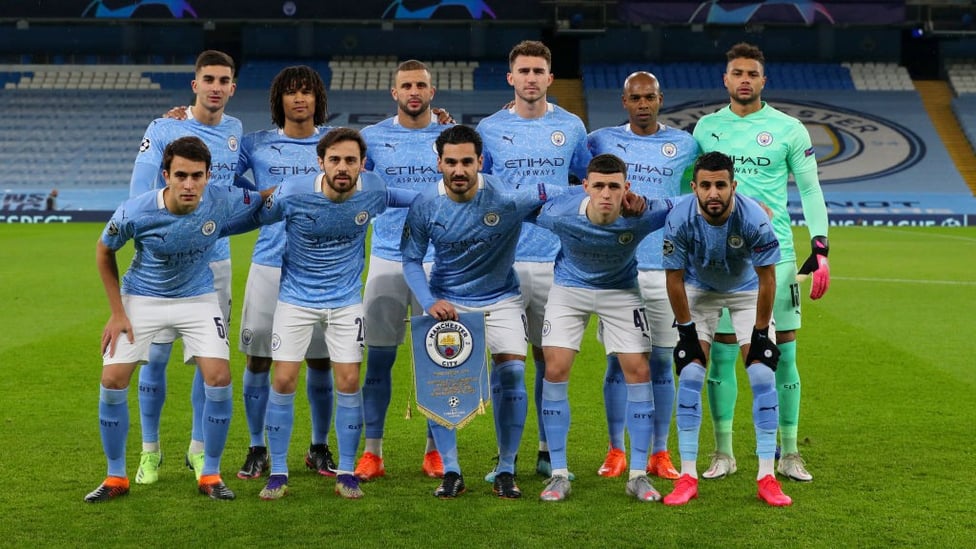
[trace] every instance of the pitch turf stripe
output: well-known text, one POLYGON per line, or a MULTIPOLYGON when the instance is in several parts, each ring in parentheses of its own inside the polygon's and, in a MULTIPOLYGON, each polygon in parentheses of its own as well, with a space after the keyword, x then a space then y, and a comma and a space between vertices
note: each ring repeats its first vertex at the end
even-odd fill
POLYGON ((832 279, 836 280, 862 282, 902 283, 914 284, 939 285, 949 285, 976 286, 976 281, 963 281, 916 279, 883 278, 863 277, 849 277, 833 276, 832 279))

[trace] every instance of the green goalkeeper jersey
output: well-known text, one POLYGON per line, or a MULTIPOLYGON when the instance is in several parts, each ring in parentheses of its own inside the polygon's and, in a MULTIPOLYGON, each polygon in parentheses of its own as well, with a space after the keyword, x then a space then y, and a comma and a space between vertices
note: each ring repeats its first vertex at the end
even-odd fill
POLYGON ((788 178, 793 173, 801 199, 804 217, 812 236, 820 235, 827 236, 827 211, 817 175, 817 164, 809 133, 800 121, 762 102, 762 107, 756 112, 743 117, 736 114, 728 106, 699 120, 693 134, 703 152, 720 151, 732 157, 735 167, 736 191, 765 203, 773 212, 772 224, 780 244, 782 261, 796 261, 788 209, 788 178))

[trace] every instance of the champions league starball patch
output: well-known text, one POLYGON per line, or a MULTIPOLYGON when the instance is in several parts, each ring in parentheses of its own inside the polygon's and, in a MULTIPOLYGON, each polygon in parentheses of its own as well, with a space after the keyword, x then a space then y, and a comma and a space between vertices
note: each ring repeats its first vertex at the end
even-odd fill
POLYGON ((663 240, 663 255, 670 255, 674 253, 674 245, 672 241, 668 240, 663 240))
POLYGON ((108 236, 117 236, 119 233, 119 229, 117 224, 113 219, 109 224, 106 231, 108 236))
POLYGON ((216 230, 216 224, 213 220, 209 220, 204 223, 201 229, 202 234, 206 236, 211 236, 216 230))
POLYGON ((366 211, 361 211, 356 215, 355 220, 356 224, 361 226, 368 222, 369 218, 369 213, 366 211))
POLYGON ((149 150, 151 146, 151 142, 149 138, 147 137, 142 140, 140 144, 139 151, 141 153, 143 153, 149 150))

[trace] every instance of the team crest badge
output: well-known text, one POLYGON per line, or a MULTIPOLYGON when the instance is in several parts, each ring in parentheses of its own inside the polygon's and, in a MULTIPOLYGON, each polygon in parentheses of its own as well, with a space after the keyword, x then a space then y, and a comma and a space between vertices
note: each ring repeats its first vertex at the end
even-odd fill
POLYGON ((662 155, 668 158, 674 158, 678 152, 677 147, 674 143, 669 142, 662 145, 661 151, 662 155))
POLYGON ((216 224, 213 220, 209 220, 203 224, 201 231, 206 236, 211 236, 216 230, 216 224))
POLYGON ((617 239, 619 244, 624 245, 630 244, 634 239, 634 234, 628 231, 620 234, 617 239))
POLYGON ((765 147, 770 145, 773 141, 773 135, 766 131, 758 133, 756 140, 759 145, 765 147))
POLYGON ((151 146, 151 142, 149 138, 147 137, 142 140, 139 148, 139 152, 142 153, 147 152, 151 146))
POLYGON ((487 226, 492 227, 496 226, 499 222, 500 218, 498 214, 494 212, 489 212, 484 215, 483 219, 483 223, 487 226))
POLYGON ((227 144, 230 151, 235 152, 238 150, 239 142, 237 136, 230 136, 228 139, 227 144))
POLYGON ((551 324, 549 320, 545 320, 544 323, 542 330, 542 335, 544 336, 548 336, 551 332, 551 324))
POLYGON ((356 225, 362 225, 368 222, 369 218, 369 213, 366 211, 361 211, 356 215, 355 220, 356 225))
POLYGON ((551 135, 551 143, 556 146, 559 147, 564 145, 566 141, 566 136, 562 131, 556 130, 551 135))
POLYGON ((119 229, 117 224, 113 219, 109 224, 106 231, 108 236, 117 236, 119 233, 119 229))
POLYGON ((454 368, 464 363, 470 356, 473 349, 473 340, 469 329, 458 321, 444 321, 436 324, 428 330, 425 338, 427 355, 435 364, 443 368, 454 368))
POLYGON ((251 329, 246 328, 241 331, 241 341, 243 345, 250 345, 253 340, 253 333, 251 329))
POLYGON ((273 351, 277 350, 280 348, 281 342, 280 336, 276 333, 273 333, 272 336, 271 347, 273 351))
POLYGON ((672 241, 668 240, 663 240, 663 255, 670 255, 674 253, 674 245, 672 241))
POLYGON ((728 238, 728 244, 732 249, 738 249, 742 247, 744 243, 743 238, 739 235, 730 235, 728 238))

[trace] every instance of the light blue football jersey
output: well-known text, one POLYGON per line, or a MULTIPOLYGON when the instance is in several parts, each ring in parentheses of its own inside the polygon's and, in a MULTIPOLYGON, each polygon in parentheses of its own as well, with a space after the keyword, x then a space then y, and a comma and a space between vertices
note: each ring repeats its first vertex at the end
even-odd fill
MULTIPOLYGON (((403 127, 395 116, 362 129, 361 133, 367 144, 367 157, 365 168, 380 176, 389 188, 404 188, 419 192, 436 185, 443 178, 438 169, 438 157, 435 146, 435 142, 440 133, 449 126, 440 124, 434 119, 426 128, 414 129, 403 127)), ((371 254, 390 261, 401 262, 400 242, 407 213, 404 209, 389 209, 374 220, 371 241, 371 254)))
MULTIPOLYGON (((603 128, 590 133, 588 137, 588 147, 593 156, 601 154, 615 154, 627 164, 627 179, 631 184, 631 191, 651 199, 676 197, 680 195, 682 182, 691 180, 691 168, 700 151, 699 147, 692 135, 684 131, 659 123, 655 134, 645 136, 634 134, 629 123, 619 126, 603 128)), ((662 269, 661 251, 663 240, 663 230, 657 230, 641 241, 637 251, 638 270, 662 269)))
MULTIPOLYGON (((249 133, 243 136, 236 173, 241 177, 248 169, 252 170, 255 185, 258 190, 266 190, 297 176, 311 176, 319 173, 319 169, 316 146, 322 136, 332 129, 331 127, 318 127, 312 135, 304 138, 292 138, 287 136, 282 129, 272 129, 249 133)), ((252 256, 252 263, 273 267, 280 268, 286 240, 283 222, 261 226, 252 256)))
POLYGON ((663 253, 663 264, 665 269, 685 269, 685 283, 706 290, 727 293, 758 289, 758 277, 753 267, 772 265, 780 261, 780 247, 768 215, 756 201, 743 195, 736 194, 732 212, 724 224, 718 226, 710 225, 699 212, 697 196, 687 195, 680 198, 666 220, 663 253))
POLYGON ((190 297, 214 292, 213 275, 209 265, 211 251, 221 238, 256 228, 262 201, 260 195, 245 189, 209 184, 204 187, 202 199, 195 211, 185 215, 175 215, 167 210, 163 201, 163 189, 146 192, 121 204, 102 232, 101 240, 109 249, 118 250, 129 240, 133 240, 135 252, 131 265, 122 278, 121 290, 123 294, 154 297, 177 298, 190 297))
MULTIPOLYGON (((586 145, 586 130, 580 118, 562 108, 550 103, 547 114, 538 119, 526 119, 517 115, 513 109, 500 111, 482 120, 476 127, 484 143, 484 173, 495 175, 508 185, 525 187, 544 182, 548 187, 567 186, 570 173, 583 181, 591 156, 586 145)), ((559 243, 556 236, 531 224, 523 228, 516 254, 517 261, 553 262, 557 254, 559 243)))
POLYGON ((323 194, 324 174, 298 177, 279 186, 267 202, 268 206, 262 213, 262 223, 284 221, 287 242, 282 261, 279 300, 293 305, 317 309, 339 308, 361 302, 362 274, 365 262, 365 240, 370 221, 389 206, 407 206, 417 194, 401 189, 388 189, 378 176, 367 172, 360 175, 356 192, 343 202, 334 202, 323 194))
MULTIPOLYGON (((435 255, 429 279, 429 292, 433 299, 444 299, 452 303, 475 307, 490 305, 503 299, 519 295, 519 282, 514 270, 515 251, 523 221, 534 214, 547 199, 547 190, 545 185, 537 185, 529 189, 515 190, 492 175, 480 174, 478 194, 469 202, 455 202, 445 194, 443 182, 428 190, 409 208, 401 246, 404 263, 421 264, 429 244, 433 244, 435 255)), ((426 311, 434 302, 422 298, 424 292, 414 289, 426 311)))
MULTIPOLYGON (((162 174, 164 150, 169 143, 181 137, 196 136, 204 141, 211 153, 211 176, 208 183, 229 186, 233 186, 243 130, 240 120, 224 113, 219 124, 215 126, 206 125, 192 118, 192 111, 187 109, 188 119, 184 121, 166 118, 158 118, 149 125, 140 144, 130 184, 130 196, 137 196, 149 190, 153 190, 166 186, 162 174)), ((210 260, 215 261, 230 259, 229 240, 224 240, 215 247, 210 260)))
POLYGON ((637 261, 635 256, 639 243, 653 231, 661 229, 673 204, 670 199, 660 199, 648 200, 645 212, 640 217, 620 217, 608 225, 597 225, 587 218, 586 209, 591 197, 574 193, 560 196, 546 203, 536 219, 538 225, 550 230, 559 238, 561 245, 560 250, 555 260, 554 283, 561 286, 594 289, 629 289, 637 287, 637 261))

